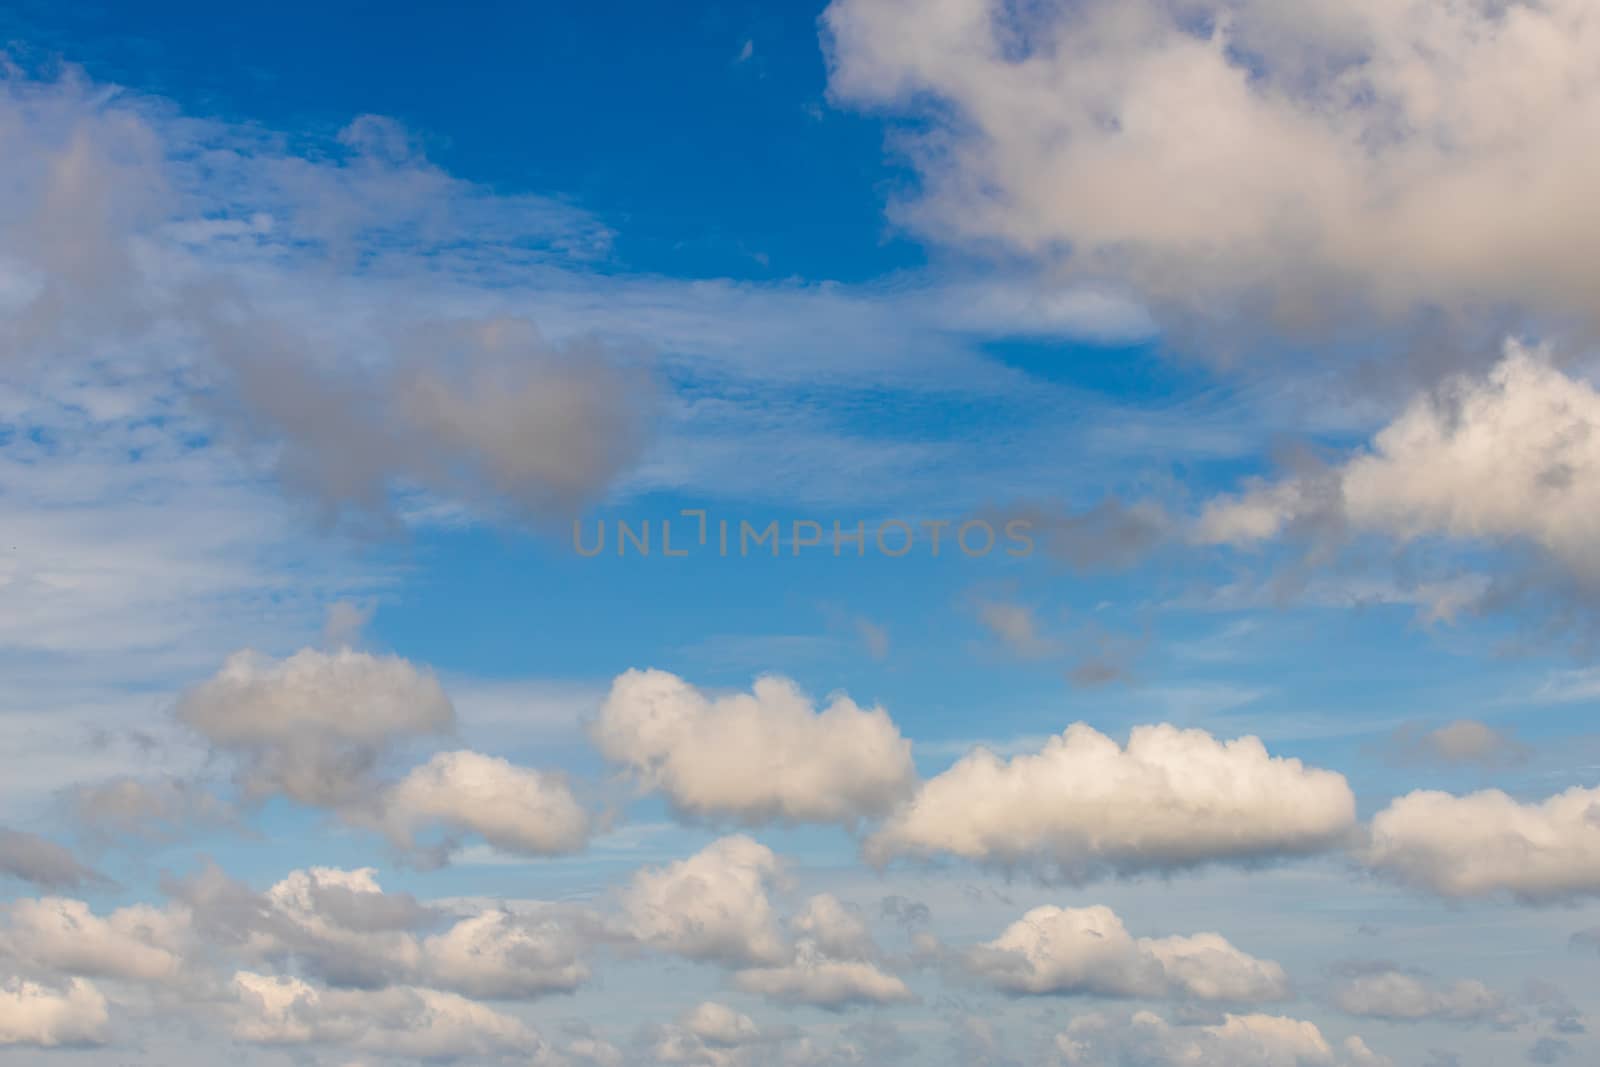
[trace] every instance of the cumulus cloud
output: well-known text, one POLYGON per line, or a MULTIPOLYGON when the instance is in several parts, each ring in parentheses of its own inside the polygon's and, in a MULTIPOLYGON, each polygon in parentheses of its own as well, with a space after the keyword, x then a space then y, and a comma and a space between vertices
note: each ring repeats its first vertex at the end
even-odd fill
POLYGON ((1426 977, 1385 966, 1363 970, 1340 982, 1333 992, 1333 1001, 1342 1011, 1355 1016, 1410 1022, 1441 1020, 1457 1023, 1488 1023, 1499 1026, 1514 1026, 1525 1020, 1525 1016, 1509 1003, 1507 998, 1476 980, 1465 979, 1446 984, 1434 982, 1426 977))
POLYGON ((338 990, 317 988, 297 978, 240 971, 233 976, 232 1033, 237 1040, 264 1045, 304 1045, 331 1044, 383 1055, 432 1060, 519 1055, 538 1061, 550 1051, 543 1039, 520 1020, 454 994, 429 989, 397 986, 378 990, 338 990))
POLYGON ((58 897, 19 900, 0 907, 0 958, 58 973, 91 978, 107 978, 166 983, 179 977, 185 963, 184 956, 191 939, 187 912, 136 905, 118 909, 103 917, 94 914, 86 902, 58 897))
MULTIPOLYGON (((405 849, 416 850, 418 830, 433 825, 442 826, 448 834, 475 833, 494 846, 510 852, 534 855, 568 853, 580 850, 587 843, 592 821, 560 774, 519 767, 506 760, 469 751, 440 752, 384 793, 381 820, 392 841, 405 849)), ((445 845, 431 849, 434 860, 443 860, 454 840, 447 837, 445 845)))
POLYGON ((177 705, 178 718, 218 748, 239 758, 240 785, 255 799, 278 793, 309 805, 336 806, 358 800, 369 787, 378 762, 400 740, 442 732, 454 726, 454 708, 434 676, 398 657, 381 657, 344 648, 330 652, 306 649, 280 661, 246 650, 230 656, 216 676, 184 692, 177 705))
POLYGON ((736 974, 735 983, 741 990, 761 995, 783 1004, 800 1004, 835 1009, 857 1004, 887 1004, 915 999, 903 981, 872 963, 864 961, 831 959, 811 947, 801 945, 793 961, 781 967, 745 969, 736 974))
POLYGON ((1373 1053, 1359 1037, 1352 1036, 1336 1047, 1313 1022, 1262 1014, 1226 1015, 1221 1023, 1206 1025, 1173 1025, 1151 1012, 1139 1012, 1126 1020, 1114 1020, 1098 1013, 1079 1016, 1054 1040, 1061 1062, 1076 1067, 1096 1067, 1108 1063, 1136 1063, 1153 1067, 1393 1067, 1391 1060, 1373 1053))
POLYGON ((908 792, 915 780, 910 747, 882 708, 864 709, 840 695, 819 711, 793 683, 775 676, 758 679, 751 692, 712 698, 668 672, 631 670, 616 679, 593 730, 594 741, 606 758, 630 769, 646 787, 659 790, 680 811, 705 818, 726 817, 752 824, 775 820, 849 823, 885 812, 908 792))
POLYGON ((1398 798, 1373 817, 1363 858, 1372 870, 1399 881, 1449 897, 1510 896, 1527 903, 1544 903, 1600 894, 1600 790, 1575 787, 1540 802, 1523 803, 1496 789, 1459 796, 1437 791, 1417 791, 1398 798))
POLYGON ((734 976, 736 987, 784 1004, 803 1004, 836 1010, 859 1004, 886 1004, 913 1000, 913 994, 901 979, 881 969, 878 949, 862 916, 829 893, 811 897, 788 924, 795 937, 790 960, 781 966, 743 969, 734 976))
POLYGON ((72 888, 88 883, 102 880, 100 876, 84 865, 66 848, 32 833, 0 827, 0 875, 17 879, 48 889, 72 888))
POLYGON ((1509 341, 1503 359, 1483 377, 1456 377, 1432 393, 1420 395, 1374 437, 1370 446, 1335 468, 1253 487, 1241 494, 1212 499, 1198 519, 1195 536, 1203 542, 1245 545, 1272 539, 1296 524, 1343 531, 1377 533, 1404 541, 1433 536, 1494 543, 1517 542, 1535 546, 1585 583, 1600 582, 1593 545, 1600 530, 1600 395, 1590 383, 1554 367, 1547 354, 1509 341))
POLYGON ((422 904, 409 894, 384 892, 373 869, 314 868, 294 871, 259 895, 213 868, 173 890, 190 915, 196 930, 209 943, 248 963, 291 968, 328 986, 373 989, 396 985, 416 985, 490 999, 526 999, 575 989, 586 981, 590 971, 581 958, 585 943, 580 916, 530 905, 515 912, 493 905, 453 917, 440 907, 422 904))
POLYGON ((778 964, 785 957, 785 946, 768 890, 780 874, 780 863, 771 850, 747 837, 739 835, 719 839, 691 857, 660 868, 645 868, 636 873, 621 898, 623 931, 645 944, 692 959, 717 961, 733 965, 778 964))
POLYGON ((1105 875, 1180 869, 1215 862, 1244 862, 1319 851, 1336 846, 1354 826, 1354 797, 1341 774, 1304 766, 1298 759, 1271 756, 1256 737, 1220 742, 1205 732, 1164 725, 1135 727, 1125 747, 1081 722, 1047 741, 1042 751, 1005 760, 980 747, 931 780, 866 843, 867 855, 879 863, 897 855, 951 855, 1074 882, 1105 875))
POLYGON ((921 175, 920 196, 899 206, 901 220, 940 238, 1018 251, 1074 272, 1124 278, 1155 300, 1216 317, 1263 306, 1280 323, 1326 322, 1356 301, 1384 312, 1404 313, 1420 305, 1466 311, 1509 304, 1593 319, 1600 311, 1588 271, 1600 239, 1588 207, 1600 160, 1593 135, 1600 80, 1590 60, 1600 43, 1586 0, 1441 5, 1424 0, 1316 0, 1287 17, 1279 5, 1251 0, 1205 0, 1177 5, 1147 0, 1018 5, 997 0, 959 0, 930 11, 910 0, 835 0, 824 16, 834 98, 918 120, 900 139, 921 175))
POLYGON ((730 1067, 751 1062, 762 1046, 770 1046, 781 1037, 763 1030, 748 1016, 718 1002, 703 1002, 683 1013, 675 1023, 657 1028, 650 1050, 655 1062, 667 1064, 695 1064, 707 1067, 730 1067))
POLYGON ((586 982, 591 972, 580 956, 584 944, 576 925, 550 917, 520 915, 506 910, 490 910, 460 920, 443 933, 426 939, 422 946, 425 970, 431 983, 471 996, 492 999, 527 999, 546 994, 572 991, 586 982))
POLYGON ((1117 915, 1105 906, 1066 909, 1049 906, 1034 908, 995 939, 967 952, 964 962, 968 971, 1013 994, 1088 994, 1113 997, 1163 998, 1172 997, 1211 1001, 1256 1002, 1289 998, 1290 986, 1286 973, 1278 963, 1251 957, 1215 933, 1159 938, 1132 938, 1117 915))
POLYGON ((106 999, 94 985, 82 979, 72 979, 64 987, 54 988, 13 978, 0 983, 0 1047, 21 1045, 48 1048, 105 1043, 108 1039, 109 1019, 106 999))

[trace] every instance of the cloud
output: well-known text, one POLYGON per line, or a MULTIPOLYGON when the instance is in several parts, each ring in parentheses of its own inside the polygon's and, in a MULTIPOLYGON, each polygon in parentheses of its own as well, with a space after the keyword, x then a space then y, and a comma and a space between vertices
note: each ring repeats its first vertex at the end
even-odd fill
POLYGON ((1 906, 0 956, 60 974, 150 982, 171 982, 179 978, 185 965, 185 953, 191 938, 187 913, 137 905, 118 909, 103 917, 95 915, 84 901, 46 896, 39 899, 23 899, 1 906))
POLYGON ((384 517, 397 494, 422 490, 513 521, 574 515, 639 459, 650 423, 653 394, 644 371, 631 369, 595 342, 550 343, 529 320, 505 317, 426 323, 409 327, 405 339, 393 342, 394 363, 374 370, 346 362, 328 367, 306 358, 306 341, 271 322, 211 327, 216 342, 236 380, 232 397, 235 421, 270 449, 271 462, 286 483, 309 494, 331 519, 346 513, 384 517))
POLYGON ((1058 642, 1042 633, 1032 608, 1024 604, 984 600, 975 606, 980 623, 1016 657, 1026 660, 1048 658, 1060 652, 1058 642))
POLYGON ((660 868, 646 868, 636 872, 621 898, 622 931, 646 945, 691 959, 715 961, 737 966, 781 963, 787 952, 767 890, 780 873, 778 859, 769 849, 747 837, 738 835, 719 839, 691 857, 660 868))
POLYGON ((410 984, 488 999, 527 999, 574 990, 588 980, 590 970, 582 958, 588 923, 570 910, 525 901, 515 912, 495 904, 452 916, 443 907, 421 904, 409 894, 384 892, 373 869, 312 868, 294 871, 260 894, 212 869, 173 887, 173 894, 192 917, 193 928, 207 943, 248 964, 282 966, 331 987, 371 989, 410 984))
POLYGON ((380 758, 399 740, 443 732, 454 726, 454 708, 433 675, 398 657, 380 657, 344 648, 330 653, 307 648, 279 661, 248 650, 231 655, 213 678, 186 691, 177 703, 178 718, 218 748, 240 757, 240 784, 253 799, 279 793, 306 804, 331 807, 356 801, 371 786, 372 774, 380 758))
POLYGON ((425 940, 422 947, 426 971, 432 983, 470 996, 491 999, 527 999, 551 993, 573 991, 587 981, 591 971, 579 958, 584 944, 575 926, 550 917, 524 916, 503 910, 490 910, 461 920, 445 932, 425 940))
POLYGON ((1221 1023, 1206 1025, 1173 1025, 1149 1011, 1140 1011, 1123 1023, 1099 1014, 1081 1015, 1056 1037, 1056 1050, 1062 1062, 1075 1067, 1095 1067, 1107 1063, 1135 1063, 1152 1067, 1393 1067, 1391 1060, 1373 1053, 1359 1037, 1349 1037, 1338 1047, 1331 1043, 1313 1022, 1260 1014, 1226 1015, 1221 1023))
POLYGON ((784 1004, 801 1004, 836 1010, 860 1004, 889 1004, 915 1000, 905 982, 880 968, 879 951, 862 917, 831 894, 820 894, 809 899, 789 925, 796 938, 789 962, 781 966, 739 970, 734 977, 735 987, 784 1004))
POLYGON ((855 823, 862 818, 883 814, 907 793, 916 779, 909 746, 883 708, 863 709, 841 694, 819 711, 794 683, 771 675, 757 680, 751 692, 710 697, 668 672, 631 670, 616 678, 591 734, 605 758, 629 768, 645 786, 658 790, 681 812, 705 818, 728 817, 751 825, 772 821, 855 823))
POLYGON ((91 882, 103 881, 102 877, 81 863, 66 848, 31 833, 0 827, 0 875, 18 879, 49 889, 73 888, 91 882))
POLYGON ((1354 798, 1342 775, 1305 766, 1297 759, 1270 756, 1260 741, 1252 736, 1222 743, 1205 732, 1164 725, 1135 727, 1125 748, 1081 722, 1047 741, 1042 751, 1005 760, 980 747, 925 784, 907 806, 895 813, 866 843, 867 856, 878 863, 900 855, 927 856, 947 854, 1075 883, 1111 874, 1174 870, 1218 862, 1246 862, 1321 851, 1336 846, 1354 826, 1354 798))
POLYGON ((1373 817, 1362 859, 1372 870, 1401 882, 1449 897, 1511 896, 1526 903, 1545 903, 1600 894, 1600 790, 1575 787, 1540 802, 1523 803, 1496 789, 1458 796, 1436 791, 1417 791, 1395 799, 1373 817))
POLYGON ((1600 528, 1600 391, 1552 365, 1548 354, 1508 340, 1503 359, 1483 377, 1456 377, 1434 393, 1419 395, 1362 450, 1337 467, 1256 486, 1243 493, 1211 500, 1199 518, 1194 535, 1202 542, 1247 545, 1273 539, 1293 527, 1333 533, 1376 533, 1407 542, 1426 537, 1534 545, 1585 585, 1600 582, 1592 547, 1600 528))
POLYGON ((72 786, 64 794, 75 818, 92 837, 109 842, 132 839, 173 839, 194 828, 236 825, 238 814, 233 807, 200 784, 172 776, 147 779, 119 776, 96 784, 72 786))
POLYGON ((101 1044, 108 1040, 109 1019, 106 999, 94 985, 81 979, 73 979, 60 988, 53 988, 11 977, 0 983, 0 1047, 21 1045, 48 1048, 101 1044))
MULTIPOLYGON (((449 832, 476 833, 490 844, 510 852, 533 855, 563 854, 583 849, 593 828, 588 812, 579 804, 561 775, 515 766, 506 760, 469 751, 440 752, 384 793, 381 802, 383 825, 391 840, 403 849, 416 850, 418 829, 437 823, 449 832)), ((430 850, 437 859, 446 854, 454 839, 447 839, 446 844, 430 850)))
POLYGON ((903 981, 872 963, 864 961, 831 959, 809 947, 801 947, 792 962, 781 967, 739 970, 734 980, 739 989, 788 1005, 805 1005, 833 1009, 862 1004, 888 1004, 911 1001, 915 999, 903 981))
POLYGON ((299 1045, 332 1044, 385 1055, 447 1061, 476 1056, 530 1056, 536 1063, 549 1049, 541 1037, 520 1020, 453 994, 423 988, 395 987, 377 990, 334 990, 318 988, 296 978, 239 971, 233 977, 232 1034, 237 1040, 264 1045, 299 1045))
POLYGON ((245 961, 295 967, 304 976, 338 986, 377 988, 412 978, 421 968, 422 954, 413 930, 434 921, 434 914, 406 894, 384 894, 371 867, 353 870, 319 867, 293 871, 261 894, 211 868, 172 888, 172 894, 192 912, 194 927, 206 941, 245 961))
POLYGON ((1456 311, 1512 306, 1593 319, 1600 311, 1588 273, 1600 236, 1586 213, 1600 158, 1591 133, 1600 80, 1589 60, 1600 40, 1584 0, 1494 4, 1317 0, 1288 19, 1277 5, 1249 0, 1205 0, 1180 6, 1145 0, 1019 7, 996 0, 958 0, 930 13, 909 0, 835 0, 823 15, 833 99, 912 120, 894 139, 921 176, 917 196, 897 204, 898 219, 939 239, 1022 254, 1081 276, 1123 278, 1154 300, 1222 322, 1258 308, 1278 322, 1326 324, 1360 306, 1395 315, 1426 305, 1456 311))
POLYGON ((1393 756, 1403 762, 1429 762, 1450 765, 1475 765, 1487 768, 1515 765, 1526 760, 1530 750, 1508 733, 1501 732, 1483 723, 1471 720, 1458 720, 1430 730, 1404 726, 1395 732, 1389 740, 1389 747, 1393 756))
POLYGON ((1170 997, 1210 1001, 1254 1002, 1287 999, 1291 994, 1288 978, 1280 964, 1246 955, 1217 934, 1133 939, 1111 909, 1101 906, 1068 909, 1046 906, 1033 909, 994 939, 966 952, 964 967, 1006 992, 1016 994, 1091 995, 1156 999, 1170 997))
POLYGON ((1380 968, 1353 975, 1338 985, 1333 992, 1333 1002, 1349 1015, 1407 1022, 1442 1020, 1457 1023, 1487 1023, 1497 1026, 1516 1026, 1526 1019, 1506 998, 1477 980, 1461 980, 1445 985, 1432 982, 1425 977, 1389 968, 1380 968))

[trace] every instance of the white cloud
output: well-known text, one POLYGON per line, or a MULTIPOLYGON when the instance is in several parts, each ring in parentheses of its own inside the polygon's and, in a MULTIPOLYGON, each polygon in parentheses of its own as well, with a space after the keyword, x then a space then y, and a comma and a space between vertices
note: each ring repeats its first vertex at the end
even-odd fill
POLYGON ((450 918, 443 907, 423 904, 408 894, 384 892, 373 869, 312 868, 292 872, 260 895, 212 870, 177 888, 176 894, 193 915, 195 928, 214 946, 250 964, 267 963, 287 968, 329 986, 374 989, 397 985, 413 985, 491 999, 528 999, 577 989, 591 974, 582 957, 587 922, 577 911, 523 901, 515 911, 493 904, 454 908, 454 920, 433 935, 421 936, 450 918))
POLYGON ((748 823, 781 820, 848 823, 883 813, 908 791, 915 779, 909 745, 882 708, 863 709, 842 695, 818 711, 791 681, 774 677, 759 678, 751 692, 711 698, 669 672, 632 670, 618 677, 593 729, 594 740, 606 758, 630 768, 646 786, 659 790, 681 811, 703 817, 727 816, 748 823))
POLYGON ((1007 992, 1022 994, 1091 994, 1104 996, 1151 998, 1174 997, 1213 1001, 1250 1002, 1287 999, 1291 992, 1288 978, 1280 964, 1243 953, 1217 934, 1134 939, 1111 909, 1103 906, 1067 909, 1046 905, 1030 911, 995 939, 967 952, 964 963, 968 970, 1007 992))
POLYGON ((371 774, 379 758, 401 739, 443 732, 454 725, 454 709, 433 675, 398 657, 380 657, 344 648, 333 652, 304 649, 280 661, 247 650, 231 655, 216 676, 186 691, 177 704, 178 718, 220 749, 239 756, 241 784, 255 798, 279 793, 312 805, 338 805, 356 800, 371 783, 371 774))
POLYGON ((801 945, 791 962, 780 967, 744 969, 735 974, 735 984, 741 990, 758 994, 783 1004, 797 1004, 836 1009, 859 1004, 888 1004, 913 1000, 913 995, 902 980, 868 961, 831 959, 809 946, 801 945))
MULTIPOLYGON (((404 848, 415 849, 417 830, 436 823, 451 832, 476 833, 493 846, 512 853, 542 855, 575 852, 587 843, 591 830, 591 818, 573 795, 561 774, 519 767, 503 759, 464 750, 437 754, 424 765, 416 768, 382 796, 382 819, 391 840, 404 848)), ((448 846, 434 851, 442 856, 448 846)))
POLYGON ((1506 998, 1477 980, 1465 979, 1446 984, 1435 983, 1421 976, 1387 968, 1356 974, 1340 983, 1333 993, 1334 1002, 1343 1011, 1352 1015, 1398 1021, 1446 1020, 1458 1023, 1486 1022, 1502 1026, 1519 1024, 1525 1017, 1507 1002, 1506 998))
POLYGON ((554 919, 490 910, 461 920, 443 933, 426 939, 421 946, 430 983, 471 996, 492 999, 524 999, 555 992, 571 992, 589 979, 589 968, 579 958, 583 946, 581 937, 573 925, 554 919))
POLYGON ((803 1004, 836 1010, 862 1004, 890 1004, 915 999, 903 980, 881 968, 878 948, 862 916, 830 893, 812 896, 788 924, 795 937, 788 961, 780 966, 742 969, 734 975, 735 986, 783 1004, 803 1004))
POLYGON ((880 862, 898 855, 950 855, 1072 881, 1115 873, 1176 869, 1216 862, 1247 861, 1319 851, 1335 846, 1354 826, 1354 798, 1342 775, 1305 766, 1297 759, 1271 756, 1253 736, 1222 743, 1203 731, 1163 725, 1135 727, 1125 748, 1081 722, 1047 741, 1042 751, 1003 760, 981 747, 923 785, 917 795, 866 842, 869 857, 880 862))
POLYGON ((1374 437, 1370 446, 1330 471, 1261 486, 1209 502, 1198 522, 1195 535, 1204 542, 1246 544, 1274 538, 1292 523, 1315 523, 1386 535, 1405 541, 1432 536, 1493 542, 1520 541, 1536 545, 1584 581, 1600 581, 1592 546, 1600 532, 1600 423, 1600 395, 1590 383, 1552 366, 1548 355, 1508 341, 1503 359, 1484 377, 1456 377, 1433 394, 1420 395, 1374 437))
POLYGON ((425 988, 395 987, 378 990, 331 990, 317 988, 296 978, 241 971, 233 975, 233 1034, 238 1040, 267 1045, 331 1044, 385 1055, 444 1060, 476 1056, 529 1055, 536 1063, 549 1050, 543 1039, 520 1020, 458 996, 425 988))
POLYGON ((1458 796, 1436 791, 1416 791, 1396 799, 1373 817, 1363 859, 1373 870, 1403 882, 1450 897, 1472 897, 1505 894, 1529 903, 1547 903, 1575 897, 1600 895, 1600 790, 1575 787, 1540 802, 1521 803, 1498 789, 1458 796))
POLYGON ((59 990, 14 978, 0 982, 0 1046, 23 1045, 48 1048, 103 1043, 108 1040, 109 1018, 106 999, 92 983, 75 978, 59 990))
POLYGON ((1254 0, 1204 0, 1178 5, 1142 0, 1018 6, 998 0, 954 0, 929 10, 911 0, 835 0, 824 15, 835 99, 919 120, 899 141, 920 173, 919 198, 899 206, 901 219, 939 238, 1018 251, 1092 275, 1128 278, 1143 293, 1222 319, 1263 302, 1279 320, 1326 322, 1348 308, 1349 295, 1389 313, 1429 304, 1456 310, 1511 304, 1593 317, 1599 311, 1587 269, 1600 243, 1588 206, 1600 159, 1592 132, 1600 79, 1589 60, 1600 43, 1586 0, 1442 5, 1428 0, 1316 0, 1287 15, 1280 5, 1254 0))
POLYGON ((1108 1063, 1136 1063, 1153 1067, 1392 1067, 1391 1060, 1373 1053, 1359 1037, 1349 1037, 1338 1047, 1331 1043, 1313 1022, 1260 1014, 1225 1016, 1222 1022, 1210 1025, 1173 1025, 1153 1013, 1140 1011, 1123 1022, 1098 1014, 1081 1015, 1056 1037, 1056 1050, 1061 1062, 1076 1067, 1096 1067, 1108 1063))
POLYGON ((161 910, 144 904, 120 908, 103 917, 94 914, 86 902, 58 897, 19 900, 0 907, 5 922, 0 928, 0 959, 10 959, 57 973, 84 977, 166 982, 179 978, 185 965, 184 954, 191 939, 187 912, 180 909, 161 910))
POLYGON ((660 868, 646 868, 636 873, 622 896, 622 921, 625 932, 647 945, 692 959, 717 961, 739 966, 781 963, 786 949, 767 890, 781 872, 777 858, 769 849, 747 837, 738 835, 719 839, 691 857, 660 868))

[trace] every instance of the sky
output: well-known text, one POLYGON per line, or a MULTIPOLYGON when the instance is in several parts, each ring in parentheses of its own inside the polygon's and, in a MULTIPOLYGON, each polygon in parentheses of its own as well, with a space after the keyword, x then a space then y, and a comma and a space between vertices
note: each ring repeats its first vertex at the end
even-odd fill
POLYGON ((363 5, 63 5, 22 2, 0 9, 0 788, 0 1066, 511 1064, 553 1067, 926 1065, 1060 1067, 1484 1067, 1595 1062, 1600 971, 1600 407, 1599 23, 1585 0, 1193 0, 835 0, 828 4, 363 5))

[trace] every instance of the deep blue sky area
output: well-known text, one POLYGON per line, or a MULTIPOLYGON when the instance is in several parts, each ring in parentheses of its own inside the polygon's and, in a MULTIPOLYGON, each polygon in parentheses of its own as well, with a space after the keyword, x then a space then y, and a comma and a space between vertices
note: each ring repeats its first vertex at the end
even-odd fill
POLYGON ((921 263, 924 252, 895 235, 884 219, 885 201, 911 178, 887 156, 879 122, 828 106, 817 22, 822 3, 728 5, 686 15, 676 4, 603 2, 563 4, 468 3, 442 10, 421 5, 360 3, 208 4, 164 1, 145 4, 21 4, 0 15, 0 33, 16 57, 36 64, 66 57, 96 78, 172 98, 190 113, 253 121, 279 129, 336 131, 360 113, 393 116, 420 137, 429 156, 450 173, 505 191, 559 194, 598 214, 619 231, 615 255, 633 270, 750 279, 800 277, 857 281, 921 263))

